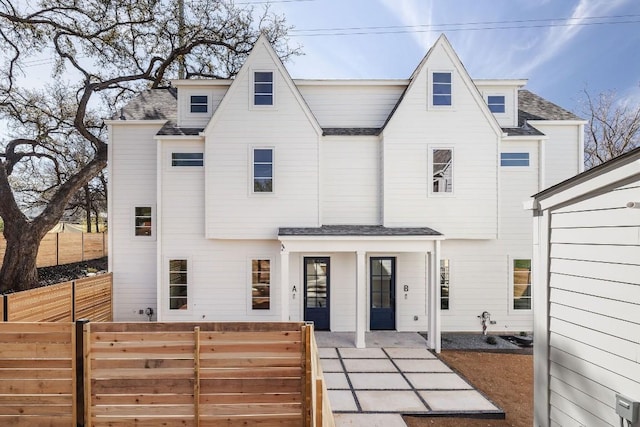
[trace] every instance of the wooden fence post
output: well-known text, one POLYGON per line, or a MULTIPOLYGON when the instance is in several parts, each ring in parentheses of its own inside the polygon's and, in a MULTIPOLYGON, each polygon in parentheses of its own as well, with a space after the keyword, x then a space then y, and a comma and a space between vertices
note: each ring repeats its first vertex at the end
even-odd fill
POLYGON ((199 406, 200 392, 200 327, 195 325, 194 330, 194 397, 194 427, 200 427, 200 410, 199 406))
POLYGON ((7 322, 9 317, 8 308, 8 296, 6 295, 2 295, 3 302, 3 321, 6 322, 7 322))
POLYGON ((75 323, 75 347, 74 351, 75 365, 75 371, 76 393, 75 399, 76 415, 76 425, 79 427, 85 427, 86 423, 85 415, 87 411, 85 404, 87 401, 85 394, 90 388, 85 386, 85 372, 88 368, 85 364, 85 345, 88 340, 88 334, 86 337, 85 332, 88 328, 89 320, 85 319, 78 319, 75 323))

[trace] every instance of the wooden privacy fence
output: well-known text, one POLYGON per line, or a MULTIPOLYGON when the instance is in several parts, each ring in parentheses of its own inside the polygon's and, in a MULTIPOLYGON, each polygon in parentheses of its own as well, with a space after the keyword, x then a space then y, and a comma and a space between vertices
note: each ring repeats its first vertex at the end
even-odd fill
MULTIPOLYGON (((108 237, 107 233, 48 233, 43 239, 40 244, 37 259, 37 267, 46 267, 72 263, 101 258, 108 255, 108 247, 107 245, 108 237)), ((6 241, 0 236, 0 266, 1 266, 6 248, 6 241)))
POLYGON ((108 273, 53 285, 9 294, 1 295, 0 321, 9 322, 70 322, 79 319, 88 319, 94 321, 112 321, 112 289, 113 277, 112 273, 108 273))
POLYGON ((301 323, 94 323, 78 321, 75 326, 71 323, 0 324, 0 425, 46 426, 155 426, 263 426, 300 426, 335 427, 330 408, 311 326, 301 323))

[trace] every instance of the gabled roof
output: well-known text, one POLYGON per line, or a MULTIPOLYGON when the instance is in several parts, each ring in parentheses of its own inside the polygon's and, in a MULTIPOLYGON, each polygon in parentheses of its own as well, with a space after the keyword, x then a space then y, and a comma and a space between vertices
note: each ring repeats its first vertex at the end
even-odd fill
POLYGON ((204 128, 196 128, 178 127, 175 121, 170 120, 165 123, 162 128, 158 131, 157 135, 178 136, 198 136, 202 132, 204 128))
POLYGON ((518 90, 518 124, 522 126, 525 120, 573 120, 580 121, 585 120, 549 101, 525 89, 518 90))

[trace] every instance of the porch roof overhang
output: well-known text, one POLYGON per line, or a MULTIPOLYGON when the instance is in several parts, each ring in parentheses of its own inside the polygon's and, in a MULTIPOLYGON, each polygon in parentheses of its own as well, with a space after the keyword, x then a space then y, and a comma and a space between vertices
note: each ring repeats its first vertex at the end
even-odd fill
POLYGON ((326 252, 366 251, 371 252, 429 252, 433 247, 434 242, 446 239, 444 235, 428 227, 387 227, 379 225, 324 225, 320 227, 297 227, 279 228, 278 238, 282 243, 284 251, 293 252, 303 252, 307 251, 326 252))

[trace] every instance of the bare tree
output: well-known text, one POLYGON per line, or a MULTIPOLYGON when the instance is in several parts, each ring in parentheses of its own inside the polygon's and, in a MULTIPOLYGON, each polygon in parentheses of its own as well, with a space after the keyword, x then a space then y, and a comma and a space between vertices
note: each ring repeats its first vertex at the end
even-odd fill
POLYGON ((237 6, 230 0, 185 1, 187 9, 182 13, 176 0, 40 0, 37 10, 29 1, 0 0, 0 118, 8 122, 11 136, 0 143, 0 216, 3 220, 7 247, 0 275, 0 291, 32 288, 37 282, 36 257, 40 240, 59 220, 72 197, 105 168, 107 161, 107 138, 102 118, 115 112, 127 100, 143 89, 161 87, 178 73, 178 63, 182 63, 187 77, 227 78, 236 74, 260 34, 265 34, 283 60, 299 53, 299 48, 291 48, 286 37, 289 30, 283 17, 272 14, 267 8, 258 14, 249 6, 237 6), (49 84, 39 89, 29 89, 24 86, 31 77, 28 66, 43 58, 52 58, 53 69, 49 84), (27 206, 43 193, 45 202, 37 209, 27 206))
POLYGON ((585 137, 585 167, 589 169, 626 152, 640 145, 640 104, 635 105, 618 99, 615 91, 605 91, 593 97, 585 88, 583 102, 580 114, 589 120, 585 137))

